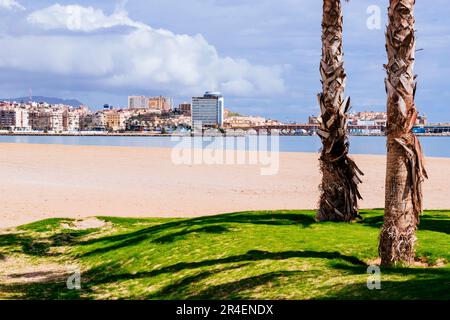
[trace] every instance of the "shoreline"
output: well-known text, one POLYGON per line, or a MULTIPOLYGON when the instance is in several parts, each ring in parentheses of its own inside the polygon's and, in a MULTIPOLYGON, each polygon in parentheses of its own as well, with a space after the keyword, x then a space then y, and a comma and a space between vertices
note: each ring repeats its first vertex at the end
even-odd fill
MULTIPOLYGON (((165 134, 159 133, 135 133, 131 132, 127 133, 59 133, 19 133, 21 132, 10 133, 0 132, 0 136, 21 137, 31 137, 35 136, 40 137, 194 137, 194 135, 190 133, 188 134, 177 134, 169 133, 165 134)), ((386 134, 348 134, 349 137, 386 137, 386 134)), ((418 134, 414 134, 419 137, 450 137, 450 133, 444 134, 418 134)), ((243 134, 228 134, 220 135, 217 136, 232 137, 238 137, 242 136, 246 137, 253 135, 243 134)), ((278 136, 305 137, 310 137, 316 135, 285 134, 281 134, 278 136)), ((218 135, 200 135, 203 137, 213 137, 218 135)), ((240 130, 238 129, 231 129, 234 130, 240 130)), ((198 134, 197 137, 201 137, 198 134)))
MULTIPOLYGON (((14 145, 28 146, 63 147, 86 148, 105 148, 130 149, 135 149, 150 150, 163 151, 172 150, 175 148, 172 146, 136 146, 114 145, 95 145, 73 144, 51 143, 42 143, 20 142, 4 142, 0 141, 0 152, 3 147, 14 145)), ((314 155, 320 157, 320 150, 317 150, 317 152, 293 151, 278 151, 277 153, 281 154, 314 155)), ((386 154, 364 153, 351 153, 350 151, 349 156, 352 157, 357 157, 361 156, 376 157, 386 158, 386 154)), ((224 152, 245 153, 252 153, 265 152, 263 151, 227 149, 223 149, 224 152)), ((446 157, 444 156, 440 157, 436 156, 426 156, 425 159, 448 159, 450 162, 450 157, 446 157)), ((192 151, 199 150, 218 150, 213 148, 191 148, 192 151)), ((276 151, 267 150, 267 152, 274 152, 276 151)), ((366 208, 369 209, 377 209, 375 208, 366 208)), ((1 162, 1 155, 0 157, 0 164, 1 162)))
MULTIPOLYGON (((195 217, 242 211, 315 209, 318 200, 320 179, 318 153, 279 152, 279 170, 276 175, 268 176, 260 175, 264 165, 239 164, 227 165, 209 165, 205 164, 175 165, 171 156, 171 148, 123 147, 9 143, 0 143, 0 193, 2 197, 0 212, 0 228, 12 227, 48 218, 69 218, 80 219, 96 216, 134 217, 138 218, 153 217, 195 217)), ((361 208, 379 208, 384 206, 385 155, 351 155, 365 173, 360 190, 365 199, 359 203, 361 208)), ((428 158, 426 163, 430 178, 424 185, 425 209, 450 209, 448 182, 450 178, 450 158, 428 158)), ((238 151, 239 154, 250 154, 251 152, 238 151)))
MULTIPOLYGON (((106 138, 98 143, 94 140, 85 140, 85 144, 82 139, 71 139, 67 137, 68 141, 63 138, 47 136, 48 139, 30 136, 23 136, 22 139, 3 139, 0 134, 0 144, 44 145, 65 146, 86 146, 135 148, 156 149, 173 149, 179 145, 180 140, 174 140, 166 141, 161 139, 159 143, 153 144, 151 139, 146 142, 142 137, 135 137, 136 140, 130 139, 133 137, 108 136, 102 137, 97 135, 97 138, 106 138), (112 139, 114 138, 118 139, 125 138, 130 138, 125 141, 117 141, 112 139)), ((305 136, 299 137, 305 139, 314 138, 318 139, 308 145, 315 147, 313 148, 303 147, 308 144, 302 143, 302 147, 294 147, 293 140, 288 141, 282 144, 283 140, 279 140, 279 153, 288 153, 293 154, 300 153, 319 154, 321 148, 320 137, 305 136)), ((359 155, 387 156, 384 142, 378 141, 378 146, 361 143, 356 144, 357 140, 351 140, 350 156, 359 155)), ((450 152, 438 149, 434 148, 425 153, 426 158, 446 159, 450 159, 450 152)), ((195 138, 204 139, 203 148, 209 150, 221 150, 222 148, 209 145, 211 137, 206 136, 195 138)), ((236 142, 231 141, 230 147, 226 139, 223 148, 231 152, 236 151, 236 142)), ((248 139, 252 137, 248 136, 237 136, 233 137, 223 137, 223 139, 230 138, 243 138, 248 139)), ((198 149, 197 144, 191 142, 191 147, 193 151, 198 149)), ((166 138, 182 139, 187 137, 167 136, 166 138)), ((358 136, 354 136, 353 139, 363 139, 366 137, 358 136)), ((260 139, 262 136, 253 136, 254 139, 260 139)), ((270 148, 261 150, 275 151, 270 148)), ((246 146, 245 149, 255 150, 246 146)), ((377 140, 368 139, 368 142, 377 140)), ((443 140, 437 139, 435 143, 443 140)), ((238 150, 244 150, 241 146, 238 150)), ((153 136, 153 138, 158 138, 158 136, 153 136)), ((284 138, 293 138, 286 136, 284 138)), ((270 139, 271 135, 266 138, 270 139)), ((425 148, 425 144, 421 145, 425 148)), ((300 138, 299 142, 303 141, 300 138)), ((381 139, 381 137, 376 138, 381 139)), ((311 143, 311 141, 306 142, 311 143)))

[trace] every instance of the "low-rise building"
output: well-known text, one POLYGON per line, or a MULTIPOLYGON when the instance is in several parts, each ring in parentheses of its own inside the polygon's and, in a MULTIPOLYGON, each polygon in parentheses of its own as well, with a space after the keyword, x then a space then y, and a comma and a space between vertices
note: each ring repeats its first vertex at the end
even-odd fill
POLYGON ((248 116, 234 116, 227 118, 224 122, 224 127, 229 128, 247 128, 251 127, 262 126, 266 124, 266 119, 262 117, 248 116))
POLYGON ((192 112, 192 105, 189 103, 185 102, 180 104, 179 103, 178 109, 181 113, 187 116, 191 116, 192 112))
POLYGON ((110 110, 105 112, 105 118, 107 130, 112 131, 122 131, 126 129, 126 123, 127 119, 131 117, 131 113, 127 111, 123 110, 110 110))
POLYGON ((319 123, 318 117, 316 116, 309 116, 308 119, 308 124, 313 125, 318 125, 319 123))
POLYGON ((118 112, 114 110, 109 110, 111 111, 104 112, 106 127, 108 131, 116 131, 120 130, 120 116, 118 112))

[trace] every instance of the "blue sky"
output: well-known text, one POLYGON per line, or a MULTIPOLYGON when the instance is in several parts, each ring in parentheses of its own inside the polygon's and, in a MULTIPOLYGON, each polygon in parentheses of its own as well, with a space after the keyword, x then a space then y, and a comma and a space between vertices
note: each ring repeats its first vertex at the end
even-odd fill
MULTIPOLYGON (((321 50, 321 28, 322 2, 315 0, 143 0, 113 1, 63 0, 55 1, 0 0, 0 70, 3 80, 0 84, 0 97, 25 96, 31 87, 34 94, 79 99, 94 109, 106 103, 121 106, 126 105, 127 96, 133 94, 160 94, 173 96, 178 103, 209 90, 220 90, 225 94, 227 107, 244 114, 255 114, 286 121, 305 121, 307 116, 319 113, 315 95, 320 91, 319 65, 321 50)), ((346 93, 352 97, 353 111, 385 110, 384 72, 383 65, 386 61, 384 34, 388 1, 358 0, 343 4, 345 24, 344 34, 345 60, 348 77, 346 93), (368 16, 367 7, 377 5, 381 11, 381 29, 368 30, 366 23, 368 16)), ((447 103, 450 99, 450 8, 447 0, 433 0, 431 6, 429 1, 417 1, 416 10, 417 47, 424 50, 417 52, 416 71, 419 83, 416 102, 420 111, 427 114, 432 122, 450 121, 450 108, 447 103)))

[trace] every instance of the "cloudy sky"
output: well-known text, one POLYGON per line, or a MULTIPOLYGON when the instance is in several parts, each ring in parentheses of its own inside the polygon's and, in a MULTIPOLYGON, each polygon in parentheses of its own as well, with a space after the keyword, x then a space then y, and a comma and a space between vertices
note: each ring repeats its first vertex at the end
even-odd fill
MULTIPOLYGON (((321 50, 321 0, 151 0, 105 1, 80 0, 64 1, 0 0, 0 97, 26 96, 32 87, 33 94, 78 99, 95 109, 107 102, 120 107, 126 105, 127 95, 170 95, 179 103, 208 90, 220 90, 225 94, 228 108, 246 114, 256 114, 285 121, 305 121, 308 115, 319 113, 315 95, 321 90, 318 68, 321 50)), ((348 75, 347 94, 352 97, 353 110, 385 110, 384 71, 382 66, 386 61, 384 42, 387 0, 357 0, 344 4, 346 66, 348 75), (375 5, 381 12, 380 28, 367 28, 367 20, 377 12, 375 5)), ((417 1, 416 9, 418 46, 416 69, 419 82, 417 97, 418 108, 433 121, 450 121, 450 30, 450 8, 447 0, 417 1)))

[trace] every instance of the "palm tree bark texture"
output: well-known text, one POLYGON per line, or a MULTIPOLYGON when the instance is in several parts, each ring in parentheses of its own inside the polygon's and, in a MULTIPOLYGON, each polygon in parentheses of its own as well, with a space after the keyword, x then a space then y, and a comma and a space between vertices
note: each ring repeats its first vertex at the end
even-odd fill
POLYGON ((416 78, 414 74, 415 52, 414 8, 415 0, 390 0, 390 5, 388 10, 389 20, 386 35, 386 46, 388 58, 388 63, 385 67, 387 71, 386 81, 388 122, 387 127, 387 161, 384 227, 383 225, 380 237, 379 252, 383 265, 394 265, 400 263, 409 264, 414 261, 415 255, 416 230, 419 223, 419 217, 423 210, 422 199, 422 184, 427 175, 424 165, 423 153, 418 138, 412 133, 412 129, 416 122, 418 113, 415 106, 416 78))
POLYGON ((350 221, 358 217, 358 199, 362 199, 357 187, 361 182, 359 175, 364 175, 353 160, 349 158, 349 143, 347 135, 347 113, 350 108, 350 98, 344 98, 346 76, 344 68, 343 53, 343 20, 341 4, 341 0, 324 0, 323 5, 322 38, 322 58, 320 68, 322 83, 322 92, 318 96, 321 112, 319 119, 320 127, 317 132, 323 143, 320 160, 320 168, 322 173, 321 192, 319 207, 316 217, 318 221, 350 221))

